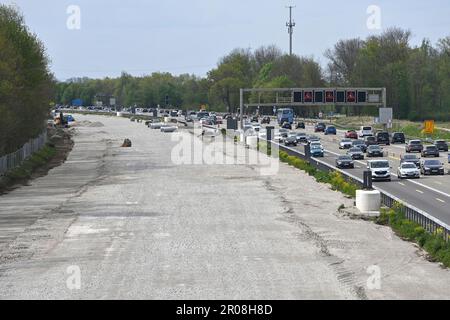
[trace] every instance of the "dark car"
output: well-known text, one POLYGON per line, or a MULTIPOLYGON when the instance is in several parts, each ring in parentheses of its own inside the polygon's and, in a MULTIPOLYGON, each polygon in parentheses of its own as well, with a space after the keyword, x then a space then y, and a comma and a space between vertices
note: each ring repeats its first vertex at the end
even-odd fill
POLYGON ((259 120, 257 116, 253 116, 251 119, 251 122, 259 122, 259 120))
POLYGON ((329 126, 325 129, 324 134, 327 135, 336 135, 337 133, 336 127, 333 126, 329 126))
POLYGON ((447 142, 444 140, 436 140, 434 143, 434 144, 438 149, 440 151, 448 152, 449 147, 447 142))
POLYGON ((354 140, 352 143, 352 147, 357 147, 361 149, 361 151, 365 153, 367 150, 367 146, 363 140, 354 140))
POLYGON ((271 120, 270 117, 266 116, 262 118, 261 123, 262 124, 270 124, 271 120))
POLYGON ((403 132, 395 132, 392 134, 391 143, 393 144, 397 143, 401 143, 404 144, 405 142, 405 136, 403 132))
POLYGON ((422 157, 427 157, 431 156, 435 157, 439 157, 439 149, 434 145, 429 145, 424 147, 421 153, 422 157))
POLYGON ((354 139, 358 139, 358 135, 356 131, 354 130, 350 130, 345 133, 345 138, 354 139))
POLYGON ((444 175, 444 167, 442 163, 438 160, 425 160, 421 162, 421 173, 424 175, 434 175, 432 174, 439 175, 444 175))
POLYGON ((352 158, 353 157, 351 157, 347 155, 340 155, 336 160, 336 167, 339 168, 354 168, 354 162, 352 158))
POLYGON ((282 128, 292 130, 292 125, 290 123, 286 122, 284 122, 281 127, 282 128))
POLYGON ((390 145, 390 137, 388 132, 378 132, 376 135, 377 143, 379 144, 390 145))
POLYGON ((367 149, 367 156, 370 157, 383 157, 384 155, 383 151, 380 146, 376 145, 369 145, 367 149))
POLYGON ((419 140, 410 140, 406 145, 405 149, 407 153, 416 152, 422 152, 423 149, 423 145, 421 141, 419 140))
POLYGON ((303 122, 298 122, 296 126, 296 129, 305 129, 306 127, 305 128, 305 123, 303 122))
POLYGON ((318 145, 312 145, 310 149, 310 153, 312 157, 324 157, 324 152, 323 148, 318 145))
POLYGON ((364 139, 364 141, 367 147, 374 145, 378 145, 376 137, 372 136, 366 136, 364 139))
POLYGON ((320 123, 316 124, 314 128, 314 132, 324 132, 326 127, 327 126, 323 123, 320 123))
POLYGON ((306 133, 296 133, 297 142, 300 143, 306 143, 307 141, 307 137, 306 133))
POLYGON ((362 150, 358 147, 352 147, 347 151, 347 155, 351 157, 355 160, 364 160, 364 154, 362 150))
POLYGON ((290 135, 283 139, 285 146, 291 146, 289 145, 296 146, 297 146, 297 139, 296 135, 290 135))
POLYGON ((419 169, 420 167, 420 159, 417 155, 413 154, 405 154, 400 156, 400 163, 407 163, 405 162, 414 163, 419 169))

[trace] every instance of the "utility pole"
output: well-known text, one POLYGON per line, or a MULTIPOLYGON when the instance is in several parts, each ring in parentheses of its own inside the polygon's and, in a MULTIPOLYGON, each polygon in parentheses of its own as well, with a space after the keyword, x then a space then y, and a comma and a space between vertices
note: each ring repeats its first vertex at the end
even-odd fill
POLYGON ((293 30, 296 24, 292 20, 292 8, 295 8, 295 6, 289 6, 285 8, 289 8, 289 22, 286 23, 287 28, 288 26, 288 31, 290 39, 290 47, 289 52, 291 56, 292 54, 292 40, 293 30))

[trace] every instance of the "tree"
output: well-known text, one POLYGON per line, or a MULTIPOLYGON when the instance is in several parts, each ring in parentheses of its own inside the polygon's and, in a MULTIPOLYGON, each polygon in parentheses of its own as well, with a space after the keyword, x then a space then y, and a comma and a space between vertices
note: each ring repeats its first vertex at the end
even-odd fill
POLYGON ((45 126, 45 120, 48 116, 54 83, 53 76, 48 69, 48 61, 43 44, 27 29, 22 15, 13 7, 0 4, 0 155, 14 151, 20 147, 31 138, 35 137, 42 132, 45 126))

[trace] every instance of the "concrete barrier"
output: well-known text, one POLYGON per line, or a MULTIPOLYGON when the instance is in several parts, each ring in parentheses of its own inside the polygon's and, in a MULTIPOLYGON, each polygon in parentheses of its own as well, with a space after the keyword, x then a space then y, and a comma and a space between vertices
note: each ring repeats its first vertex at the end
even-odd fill
POLYGON ((160 128, 161 132, 172 133, 170 132, 174 132, 179 128, 175 126, 163 126, 160 128))
POLYGON ((257 142, 258 138, 255 136, 247 136, 246 139, 246 144, 251 148, 256 148, 257 146, 257 142))
POLYGON ((381 204, 381 195, 380 191, 376 190, 371 191, 365 190, 356 190, 356 206, 361 213, 361 214, 371 216, 379 216, 380 212, 381 204))

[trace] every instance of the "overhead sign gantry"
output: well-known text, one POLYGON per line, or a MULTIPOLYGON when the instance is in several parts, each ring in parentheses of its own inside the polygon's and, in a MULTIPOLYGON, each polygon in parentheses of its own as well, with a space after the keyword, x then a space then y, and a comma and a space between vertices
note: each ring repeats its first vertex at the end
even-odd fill
POLYGON ((243 125, 243 118, 244 108, 249 107, 285 107, 308 106, 322 106, 327 105, 344 106, 363 106, 386 107, 386 88, 365 88, 350 87, 346 88, 254 88, 240 89, 240 103, 241 125, 243 125), (251 93, 247 100, 249 101, 244 101, 244 93, 251 93))

